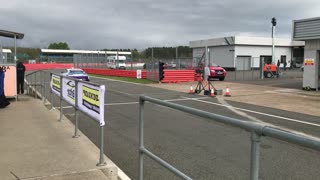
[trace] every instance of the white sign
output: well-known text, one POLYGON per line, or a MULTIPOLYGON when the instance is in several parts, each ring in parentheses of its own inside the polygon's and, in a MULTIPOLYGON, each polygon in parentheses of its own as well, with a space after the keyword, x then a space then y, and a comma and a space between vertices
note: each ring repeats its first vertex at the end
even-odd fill
POLYGON ((59 96, 62 92, 63 99, 69 103, 75 106, 76 97, 77 99, 77 107, 84 112, 99 122, 100 126, 105 126, 104 115, 104 105, 105 87, 104 85, 98 86, 91 85, 84 82, 78 82, 77 87, 76 86, 76 81, 68 79, 64 77, 61 77, 57 75, 52 74, 51 79, 50 86, 52 91, 59 96), (77 97, 75 95, 77 91, 77 97), (60 85, 60 80, 62 82, 60 85))
POLYGON ((142 75, 142 73, 141 69, 139 69, 136 71, 136 75, 137 77, 135 78, 140 79, 141 79, 142 75))
POLYGON ((62 95, 65 100, 74 106, 75 106, 75 89, 76 84, 74 80, 71 80, 64 77, 62 77, 62 93, 63 91, 62 95))
POLYGON ((104 102, 105 86, 103 85, 99 86, 99 87, 84 83, 80 82, 78 82, 77 94, 78 98, 77 100, 77 104, 79 108, 80 109, 94 118, 100 123, 100 127, 105 125, 104 116, 104 102))
POLYGON ((53 92, 59 96, 60 96, 61 89, 60 84, 60 77, 61 76, 53 75, 51 77, 50 85, 52 92, 53 92))

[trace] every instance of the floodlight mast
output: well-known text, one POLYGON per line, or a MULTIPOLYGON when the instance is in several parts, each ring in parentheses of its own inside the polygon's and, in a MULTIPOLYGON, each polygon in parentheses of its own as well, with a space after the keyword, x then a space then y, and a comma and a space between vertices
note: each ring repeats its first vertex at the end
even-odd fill
POLYGON ((274 16, 271 21, 272 25, 272 64, 276 63, 275 62, 275 48, 274 41, 275 29, 276 23, 277 25, 276 19, 274 16))

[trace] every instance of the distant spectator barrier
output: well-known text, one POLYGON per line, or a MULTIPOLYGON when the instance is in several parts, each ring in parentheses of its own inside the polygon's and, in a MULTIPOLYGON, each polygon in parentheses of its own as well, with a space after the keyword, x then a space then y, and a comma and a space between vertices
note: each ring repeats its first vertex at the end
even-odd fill
POLYGON ((40 70, 57 69, 64 69, 73 68, 73 64, 61 64, 55 63, 53 64, 24 64, 26 68, 26 71, 33 71, 40 70))
POLYGON ((184 179, 192 179, 165 161, 160 158, 144 147, 144 107, 146 101, 163 106, 177 110, 197 116, 228 125, 243 129, 247 131, 251 132, 251 159, 250 180, 258 180, 259 178, 260 151, 261 136, 266 136, 291 143, 309 148, 320 151, 320 139, 316 137, 307 136, 300 133, 291 132, 287 130, 281 128, 275 127, 261 123, 246 121, 242 120, 219 115, 196 109, 190 107, 184 106, 145 96, 140 96, 139 103, 139 180, 144 180, 144 155, 146 155, 181 178, 184 179))
MULTIPOLYGON (((164 70, 165 74, 164 73, 164 78, 161 82, 165 83, 186 82, 194 81, 195 79, 195 71, 193 70, 164 70)), ((125 77, 136 78, 137 76, 137 71, 135 70, 122 70, 104 69, 86 68, 82 68, 86 73, 90 74, 101 75, 112 76, 125 77)), ((142 71, 141 74, 141 79, 146 79, 147 77, 147 73, 146 71, 142 71)))
MULTIPOLYGON (((112 76, 125 77, 136 78, 137 76, 137 71, 135 70, 122 70, 106 69, 102 69, 86 68, 82 68, 86 73, 90 74, 101 75, 112 76)), ((146 79, 146 72, 142 70, 141 79, 146 79)))

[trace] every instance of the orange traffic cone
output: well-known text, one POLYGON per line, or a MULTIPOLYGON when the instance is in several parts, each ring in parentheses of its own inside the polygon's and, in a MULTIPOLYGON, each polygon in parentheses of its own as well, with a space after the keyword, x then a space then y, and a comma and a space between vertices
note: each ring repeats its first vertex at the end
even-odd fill
POLYGON ((226 97, 230 97, 231 96, 230 91, 228 86, 227 85, 225 95, 226 97))
POLYGON ((214 88, 212 88, 210 94, 211 97, 215 97, 214 90, 214 88))
POLYGON ((193 88, 191 84, 190 87, 189 94, 194 94, 193 88))

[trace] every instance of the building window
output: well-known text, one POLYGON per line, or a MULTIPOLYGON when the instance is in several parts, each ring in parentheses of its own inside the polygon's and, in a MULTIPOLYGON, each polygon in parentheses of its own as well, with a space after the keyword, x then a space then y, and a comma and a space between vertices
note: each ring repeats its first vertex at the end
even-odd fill
POLYGON ((260 56, 260 58, 264 64, 271 64, 272 62, 272 56, 260 56))
POLYGON ((285 61, 286 63, 286 56, 282 55, 281 58, 281 62, 283 65, 285 61))

